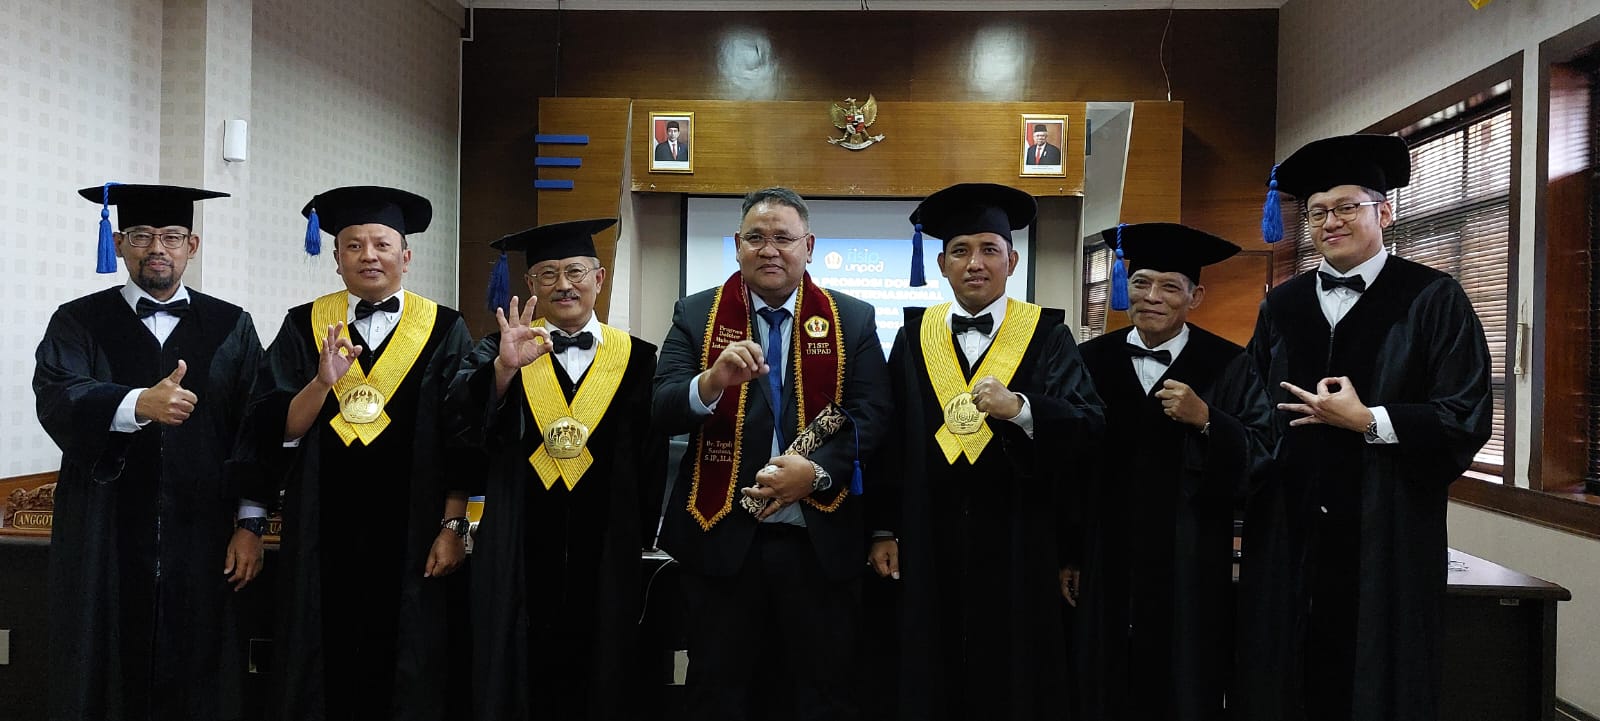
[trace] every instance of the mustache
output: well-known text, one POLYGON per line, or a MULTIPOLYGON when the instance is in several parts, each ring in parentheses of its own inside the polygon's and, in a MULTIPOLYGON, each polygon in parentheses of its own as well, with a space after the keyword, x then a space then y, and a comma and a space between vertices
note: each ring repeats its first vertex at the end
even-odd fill
POLYGON ((576 300, 580 298, 580 294, 575 291, 558 291, 547 296, 547 300, 553 302, 565 300, 576 300))

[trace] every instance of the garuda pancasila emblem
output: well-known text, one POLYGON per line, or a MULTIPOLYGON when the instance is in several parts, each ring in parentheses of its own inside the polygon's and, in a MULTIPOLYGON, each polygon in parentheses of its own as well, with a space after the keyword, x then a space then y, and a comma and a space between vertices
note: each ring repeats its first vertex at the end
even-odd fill
POLYGON ((858 105, 854 98, 846 98, 843 105, 834 102, 829 111, 833 124, 845 133, 839 138, 830 137, 827 142, 852 150, 859 150, 883 140, 885 136, 881 134, 873 136, 867 134, 867 129, 875 122, 877 115, 877 107, 874 95, 870 95, 865 103, 858 105))

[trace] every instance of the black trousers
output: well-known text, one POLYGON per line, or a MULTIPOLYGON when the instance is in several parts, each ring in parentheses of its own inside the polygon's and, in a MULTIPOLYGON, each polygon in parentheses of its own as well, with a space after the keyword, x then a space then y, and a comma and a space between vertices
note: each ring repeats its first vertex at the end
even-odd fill
POLYGON ((854 664, 861 589, 858 575, 839 582, 825 578, 805 528, 784 524, 762 524, 738 573, 724 578, 684 573, 682 579, 688 622, 689 669, 687 683, 688 717, 701 721, 746 721, 775 719, 853 721, 858 717, 854 696, 857 676, 854 664))

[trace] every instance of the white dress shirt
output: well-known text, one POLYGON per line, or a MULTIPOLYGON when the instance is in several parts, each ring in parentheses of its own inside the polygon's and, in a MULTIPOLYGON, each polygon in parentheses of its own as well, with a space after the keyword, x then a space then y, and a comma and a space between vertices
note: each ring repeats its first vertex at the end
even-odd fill
MULTIPOLYGON (((358 332, 364 341, 364 351, 370 351, 382 345, 397 324, 404 309, 405 298, 403 290, 397 290, 393 297, 398 299, 399 306, 394 312, 376 311, 366 318, 357 320, 355 314, 356 305, 363 299, 347 292, 347 324, 358 332)), ((387 297, 378 303, 387 302, 387 297)), ((325 334, 325 329, 321 329, 325 334)))
POLYGON ((560 364, 570 380, 577 383, 591 366, 599 351, 603 338, 602 325, 595 314, 591 313, 590 319, 577 333, 569 334, 562 330, 553 326, 547 326, 552 334, 573 337, 585 332, 591 333, 594 341, 589 349, 583 349, 574 344, 560 353, 552 353, 553 359, 560 364))
MULTIPOLYGON (((1170 369, 1170 364, 1163 364, 1154 358, 1137 356, 1132 358, 1133 368, 1146 394, 1150 394, 1158 380, 1170 369)), ((1186 322, 1176 336, 1152 348, 1146 346, 1137 329, 1130 331, 1127 337, 1127 344, 1135 347, 1153 351, 1166 350, 1171 354, 1171 361, 1175 363, 1179 355, 1186 346, 1191 331, 1186 322)))
MULTIPOLYGON (((1343 286, 1324 288, 1320 274, 1316 279, 1320 307, 1331 328, 1335 328, 1363 294, 1343 286)), ((1366 287, 1370 289, 1384 266, 1389 255, 1386 249, 1380 247, 1377 254, 1345 273, 1338 272, 1324 258, 1317 270, 1341 278, 1359 276, 1365 281, 1366 287)), ((1369 443, 1388 444, 1398 443, 1398 439, 1387 410, 1381 406, 1370 407, 1377 425, 1377 440, 1368 439, 1369 443)), ((1305 389, 1312 392, 1316 389, 1305 389)))

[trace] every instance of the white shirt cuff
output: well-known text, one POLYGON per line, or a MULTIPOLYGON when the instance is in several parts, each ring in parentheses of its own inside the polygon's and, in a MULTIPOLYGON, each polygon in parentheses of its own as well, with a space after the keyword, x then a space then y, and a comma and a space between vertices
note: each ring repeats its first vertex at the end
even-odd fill
POLYGON ((1379 444, 1398 444, 1398 439, 1390 417, 1385 407, 1379 406, 1370 409, 1374 417, 1378 438, 1374 440, 1368 439, 1368 443, 1379 444))
POLYGON ((1034 424, 1031 412, 1031 405, 1028 399, 1025 395, 1019 394, 1022 399, 1022 405, 1020 410, 1015 417, 1008 419, 1001 419, 1014 423, 1020 427, 1031 440, 1034 436, 1034 424))
POLYGON ((262 518, 267 516, 265 507, 248 500, 241 500, 236 515, 236 519, 257 518, 262 518))
POLYGON ((721 398, 721 393, 708 404, 701 401, 698 388, 699 382, 704 373, 696 375, 691 381, 688 387, 688 392, 690 407, 696 414, 704 416, 712 414, 721 398))
POLYGON ((299 446, 302 439, 297 437, 296 439, 288 440, 284 441, 282 445, 285 448, 296 448, 299 446))
POLYGON ((111 423, 110 430, 115 432, 132 433, 137 431, 149 423, 148 419, 142 422, 137 419, 135 410, 139 395, 146 389, 136 388, 128 392, 116 409, 111 423))

